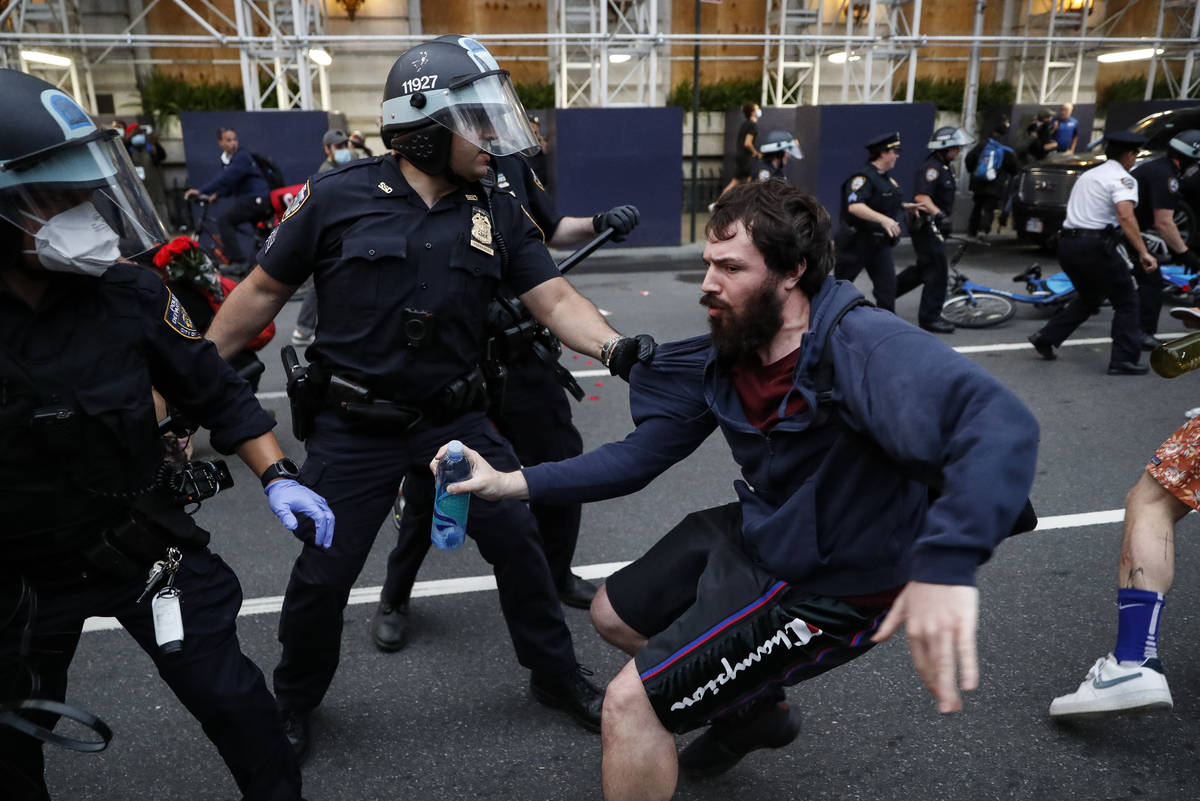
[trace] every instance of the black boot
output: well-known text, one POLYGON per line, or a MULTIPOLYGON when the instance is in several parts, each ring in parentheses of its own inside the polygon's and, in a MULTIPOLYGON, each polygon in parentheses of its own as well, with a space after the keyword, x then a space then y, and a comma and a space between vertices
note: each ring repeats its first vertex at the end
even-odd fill
POLYGON ((280 709, 280 716, 285 736, 295 755, 297 764, 303 764, 308 754, 311 740, 310 710, 280 709))
POLYGON ((589 609, 592 601, 598 589, 594 584, 583 579, 572 572, 568 572, 566 580, 558 587, 557 594, 562 604, 581 609, 589 609))
POLYGON ((372 640, 378 649, 385 652, 394 652, 403 648, 407 643, 409 632, 408 609, 408 603, 393 606, 385 602, 381 601, 371 622, 371 632, 372 640))
POLYGON ((593 732, 600 732, 604 691, 594 685, 587 677, 593 675, 592 671, 580 665, 565 673, 551 674, 532 672, 530 680, 531 693, 538 702, 549 707, 566 710, 583 728, 593 732))
POLYGON ((679 769, 687 777, 695 779, 712 777, 724 773, 732 768, 751 751, 766 748, 776 749, 786 746, 796 739, 800 730, 800 716, 789 709, 783 691, 778 689, 723 718, 717 720, 679 754, 679 769))

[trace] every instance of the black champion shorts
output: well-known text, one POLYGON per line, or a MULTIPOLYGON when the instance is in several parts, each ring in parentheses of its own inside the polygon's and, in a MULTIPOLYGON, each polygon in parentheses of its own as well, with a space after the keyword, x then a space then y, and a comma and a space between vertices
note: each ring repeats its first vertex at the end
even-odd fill
POLYGON ((634 661, 656 715, 669 731, 682 733, 707 724, 775 688, 799 683, 862 655, 874 645, 870 638, 888 611, 805 592, 753 565, 740 550, 741 506, 735 503, 690 514, 636 561, 610 576, 606 583, 608 598, 620 619, 650 640, 634 661))

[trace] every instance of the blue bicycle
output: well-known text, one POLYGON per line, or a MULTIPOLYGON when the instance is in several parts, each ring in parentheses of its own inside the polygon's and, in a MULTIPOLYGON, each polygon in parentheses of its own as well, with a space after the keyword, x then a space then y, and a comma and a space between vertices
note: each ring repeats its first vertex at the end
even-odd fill
POLYGON ((941 318, 963 328, 983 328, 998 325, 1012 319, 1016 311, 1015 301, 1054 311, 1064 305, 1074 296, 1075 290, 1069 278, 1062 272, 1043 278, 1041 265, 1035 262, 1026 270, 1013 278, 1014 282, 1025 283, 1027 295, 978 284, 957 269, 957 264, 971 244, 986 244, 949 236, 947 240, 959 242, 949 262, 951 280, 947 298, 942 307, 941 318))

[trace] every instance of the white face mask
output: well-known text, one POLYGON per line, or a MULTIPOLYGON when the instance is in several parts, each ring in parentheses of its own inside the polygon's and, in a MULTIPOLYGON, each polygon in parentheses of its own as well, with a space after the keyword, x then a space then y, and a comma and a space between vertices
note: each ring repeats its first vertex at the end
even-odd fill
POLYGON ((48 270, 99 277, 120 258, 119 237, 105 221, 91 202, 83 202, 44 221, 26 212, 25 216, 43 223, 41 229, 34 234, 35 250, 24 252, 36 254, 40 263, 48 270))

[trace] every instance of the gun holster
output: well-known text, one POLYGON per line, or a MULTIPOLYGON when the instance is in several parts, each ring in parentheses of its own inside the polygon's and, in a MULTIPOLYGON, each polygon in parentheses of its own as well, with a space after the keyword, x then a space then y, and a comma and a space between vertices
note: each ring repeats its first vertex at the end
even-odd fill
POLYGON ((312 364, 302 367, 292 345, 286 345, 281 348, 281 357, 287 378, 287 392, 291 414, 293 434, 297 440, 303 441, 311 434, 314 418, 320 408, 326 382, 320 380, 320 371, 312 364))

